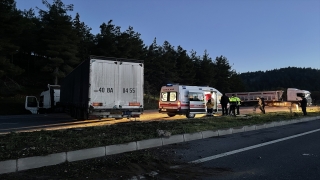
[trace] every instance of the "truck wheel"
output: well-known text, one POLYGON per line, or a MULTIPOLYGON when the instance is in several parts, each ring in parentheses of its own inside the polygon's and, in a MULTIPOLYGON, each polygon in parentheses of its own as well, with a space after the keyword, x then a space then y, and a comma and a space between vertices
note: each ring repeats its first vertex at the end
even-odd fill
POLYGON ((193 114, 187 113, 186 116, 188 118, 194 118, 195 116, 195 114, 193 114))
POLYGON ((173 117, 177 114, 173 113, 168 113, 166 114, 170 117, 173 117))

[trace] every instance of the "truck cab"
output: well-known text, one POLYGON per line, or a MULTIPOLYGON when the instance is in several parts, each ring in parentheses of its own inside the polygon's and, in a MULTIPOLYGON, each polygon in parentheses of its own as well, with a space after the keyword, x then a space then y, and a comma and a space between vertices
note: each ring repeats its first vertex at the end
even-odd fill
POLYGON ((61 110, 60 105, 60 85, 52 85, 48 84, 47 88, 43 91, 42 91, 40 95, 39 102, 36 96, 26 96, 25 107, 25 109, 30 111, 33 114, 38 114, 45 113, 53 111, 59 111, 61 110))
POLYGON ((311 106, 312 105, 312 101, 311 94, 310 92, 306 90, 302 90, 294 88, 288 88, 287 91, 287 101, 293 102, 297 102, 299 103, 302 99, 302 97, 305 97, 307 100, 307 106, 311 106))

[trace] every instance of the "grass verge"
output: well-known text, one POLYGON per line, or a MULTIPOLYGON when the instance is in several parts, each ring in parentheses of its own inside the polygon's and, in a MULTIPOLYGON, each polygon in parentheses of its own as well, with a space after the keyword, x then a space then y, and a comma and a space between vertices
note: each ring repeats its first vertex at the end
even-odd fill
MULTIPOLYGON (((113 124, 111 125, 70 129, 50 131, 40 131, 15 133, 13 132, 8 134, 0 135, 0 161, 19 158, 52 154, 62 152, 111 145, 125 143, 158 137, 157 130, 159 129, 169 131, 173 135, 178 134, 198 132, 208 130, 213 130, 250 125, 266 123, 276 121, 295 119, 301 117, 302 113, 292 113, 282 112, 280 113, 252 114, 247 117, 231 117, 221 116, 209 117, 201 119, 187 119, 167 121, 158 121, 140 122, 138 121, 113 124)), ((320 108, 318 108, 313 112, 308 112, 308 116, 320 116, 320 108)))

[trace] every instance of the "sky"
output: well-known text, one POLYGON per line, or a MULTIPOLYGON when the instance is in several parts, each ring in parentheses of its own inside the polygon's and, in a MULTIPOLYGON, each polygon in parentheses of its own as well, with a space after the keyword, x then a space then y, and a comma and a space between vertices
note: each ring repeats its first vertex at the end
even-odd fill
MULTIPOLYGON (((141 33, 140 37, 146 46, 150 46, 155 38, 158 45, 162 45, 166 40, 176 49, 179 45, 190 54, 191 50, 196 51, 198 56, 202 56, 206 50, 213 60, 220 55, 226 57, 233 70, 239 73, 271 70, 289 67, 311 68, 320 70, 320 0, 314 0, 89 0, 61 0, 65 5, 74 4, 74 11, 67 13, 73 17, 78 13, 82 22, 92 29, 91 33, 95 35, 100 33, 100 25, 111 20, 115 26, 120 26, 122 33, 131 26, 135 32, 141 33)), ((18 9, 22 10, 33 8, 38 16, 37 7, 47 11, 41 0, 15 0, 18 9)), ((54 0, 47 0, 51 5, 54 0)))

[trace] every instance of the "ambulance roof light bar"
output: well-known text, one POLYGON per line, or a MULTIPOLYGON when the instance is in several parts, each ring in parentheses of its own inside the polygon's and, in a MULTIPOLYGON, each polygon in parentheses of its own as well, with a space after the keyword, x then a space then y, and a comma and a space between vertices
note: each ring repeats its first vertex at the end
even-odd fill
POLYGON ((176 83, 174 84, 169 83, 165 85, 168 87, 175 85, 179 85, 179 83, 176 83))

